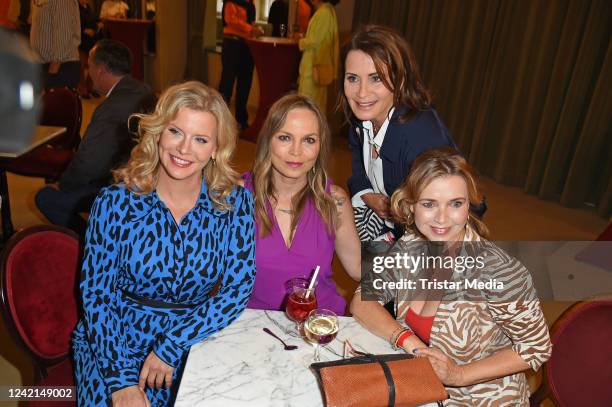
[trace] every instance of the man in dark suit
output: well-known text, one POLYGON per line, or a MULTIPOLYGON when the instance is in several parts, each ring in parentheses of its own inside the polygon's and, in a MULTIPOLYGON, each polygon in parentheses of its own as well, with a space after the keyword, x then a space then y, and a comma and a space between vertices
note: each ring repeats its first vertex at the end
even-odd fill
POLYGON ((57 184, 47 185, 37 192, 35 199, 38 209, 54 224, 68 227, 83 235, 86 228, 86 223, 79 213, 88 212, 100 188, 111 182, 111 171, 127 161, 131 150, 135 144, 134 137, 128 127, 128 117, 134 113, 149 111, 154 108, 155 98, 149 86, 130 77, 132 58, 130 50, 123 44, 117 41, 105 39, 98 42, 89 55, 89 72, 92 79, 94 89, 107 98, 95 109, 90 123, 75 155, 57 184))

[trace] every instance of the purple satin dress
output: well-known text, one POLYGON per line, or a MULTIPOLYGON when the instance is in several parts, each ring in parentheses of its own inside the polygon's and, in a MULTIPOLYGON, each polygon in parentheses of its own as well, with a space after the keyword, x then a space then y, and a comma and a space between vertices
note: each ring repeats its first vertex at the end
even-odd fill
MULTIPOLYGON (((338 294, 335 283, 332 277, 332 262, 334 251, 335 233, 328 233, 326 225, 319 215, 313 203, 309 200, 305 205, 291 245, 288 249, 270 206, 268 209, 273 225, 271 233, 263 238, 259 236, 259 226, 256 221, 256 277, 253 292, 247 307, 256 309, 279 310, 284 310, 285 300, 287 295, 286 284, 292 277, 310 277, 316 266, 320 266, 317 282, 316 292, 318 308, 330 309, 340 316, 345 314, 346 303, 343 297, 338 294)), ((253 192, 252 173, 244 173, 243 177, 246 188, 253 192)), ((327 186, 328 191, 331 184, 327 186)))

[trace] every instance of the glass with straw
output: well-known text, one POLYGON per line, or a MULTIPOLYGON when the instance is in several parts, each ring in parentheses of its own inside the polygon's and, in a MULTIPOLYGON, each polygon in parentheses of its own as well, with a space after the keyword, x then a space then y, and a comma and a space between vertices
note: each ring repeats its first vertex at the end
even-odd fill
POLYGON ((302 324, 304 323, 309 313, 317 307, 317 302, 314 290, 316 283, 316 278, 320 268, 318 265, 310 282, 304 278, 294 278, 289 281, 289 293, 286 305, 286 313, 289 319, 290 319, 296 323, 296 332, 301 333, 302 324))

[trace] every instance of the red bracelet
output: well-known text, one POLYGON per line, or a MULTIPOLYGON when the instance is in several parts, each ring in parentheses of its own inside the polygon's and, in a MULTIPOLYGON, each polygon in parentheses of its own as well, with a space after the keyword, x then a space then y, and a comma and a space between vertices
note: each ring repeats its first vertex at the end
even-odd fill
POLYGON ((413 334, 413 332, 412 331, 407 329, 399 335, 396 341, 396 346, 397 348, 401 348, 402 347, 405 340, 413 334))

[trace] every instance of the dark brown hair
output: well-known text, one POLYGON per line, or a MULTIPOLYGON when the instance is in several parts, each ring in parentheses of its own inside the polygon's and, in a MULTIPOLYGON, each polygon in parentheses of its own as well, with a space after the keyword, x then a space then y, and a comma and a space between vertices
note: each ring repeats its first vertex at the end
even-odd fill
POLYGON ((393 92, 394 102, 394 108, 402 107, 407 109, 398 119, 402 122, 407 121, 416 111, 428 109, 431 105, 431 97, 430 93, 422 81, 414 54, 407 40, 401 36, 395 31, 387 27, 376 25, 366 25, 360 27, 342 48, 340 60, 341 74, 339 84, 338 108, 342 110, 349 121, 353 115, 344 92, 344 77, 346 73, 346 59, 350 51, 357 50, 364 52, 372 58, 376 71, 386 88, 393 92))

